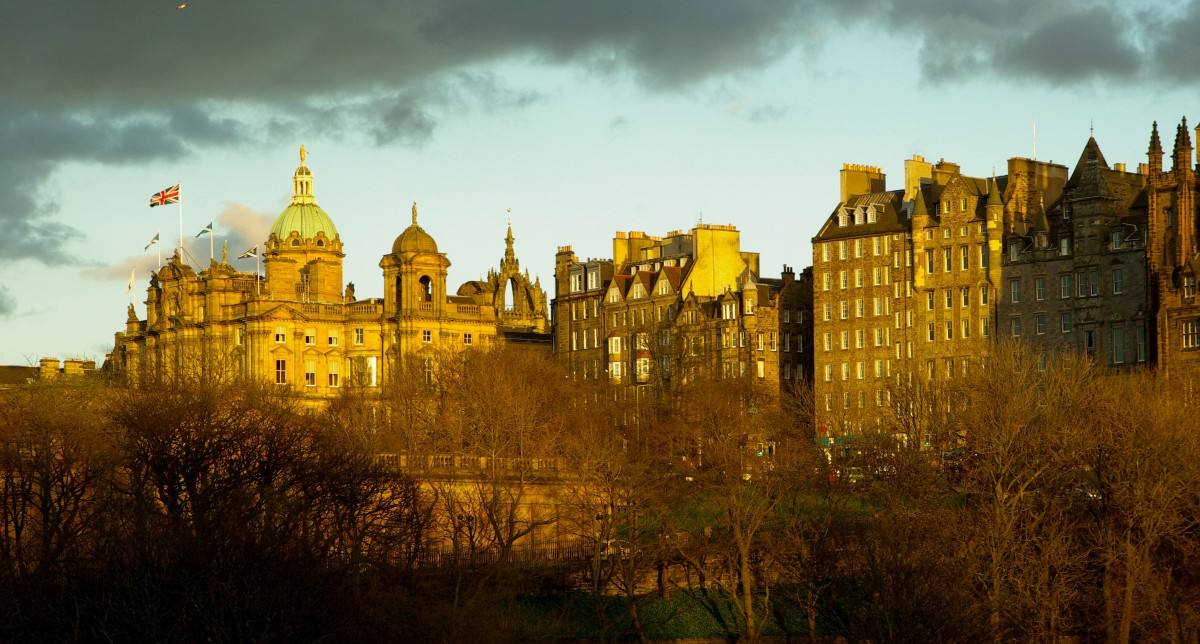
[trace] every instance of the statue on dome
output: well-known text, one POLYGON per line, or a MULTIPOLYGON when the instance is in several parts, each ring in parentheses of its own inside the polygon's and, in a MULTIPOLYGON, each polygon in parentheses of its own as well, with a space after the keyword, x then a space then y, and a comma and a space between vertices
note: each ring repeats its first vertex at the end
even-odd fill
POLYGON ((417 220, 418 212, 417 202, 413 201, 411 210, 412 220, 412 224, 415 225, 417 224, 417 220))

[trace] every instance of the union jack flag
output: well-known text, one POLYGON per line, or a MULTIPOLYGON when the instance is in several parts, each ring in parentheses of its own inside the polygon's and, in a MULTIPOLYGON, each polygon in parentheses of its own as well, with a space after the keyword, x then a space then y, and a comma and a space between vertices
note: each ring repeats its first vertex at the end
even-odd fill
POLYGON ((180 197, 180 185, 176 184, 151 196, 149 205, 152 207, 179 203, 180 197))

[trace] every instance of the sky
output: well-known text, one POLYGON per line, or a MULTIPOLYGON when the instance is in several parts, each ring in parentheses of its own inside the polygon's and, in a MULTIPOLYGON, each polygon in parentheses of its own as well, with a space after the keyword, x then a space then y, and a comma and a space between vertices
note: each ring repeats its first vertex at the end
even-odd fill
POLYGON ((901 185, 903 161, 915 154, 955 161, 971 176, 1003 173, 1008 157, 1033 156, 1036 123, 1036 156, 1073 166, 1092 129, 1109 162, 1144 163, 1151 122, 1158 119, 1166 147, 1181 116, 1200 123, 1200 1, 988 0, 609 0, 605 2, 434 0, 403 2, 300 0, 191 0, 180 10, 176 0, 6 0, 0 11, 0 364, 35 364, 40 356, 104 358, 132 300, 144 317, 145 288, 157 257, 142 247, 158 232, 167 256, 179 239, 177 209, 147 207, 150 194, 181 182, 190 256, 207 265, 208 240, 192 236, 213 221, 217 254, 227 240, 233 257, 264 239, 271 222, 289 201, 299 145, 306 145, 317 201, 334 219, 346 248, 344 275, 360 298, 382 296, 380 258, 410 221, 410 203, 419 202, 420 222, 451 260, 450 287, 485 274, 502 257, 506 209, 511 208, 518 258, 553 298, 554 250, 567 243, 582 257, 610 257, 613 232, 639 229, 655 235, 705 222, 735 224, 745 250, 760 251, 764 277, 810 264, 811 238, 837 203, 842 162, 881 165, 891 188, 901 185), (126 293, 131 270, 138 284, 126 293))

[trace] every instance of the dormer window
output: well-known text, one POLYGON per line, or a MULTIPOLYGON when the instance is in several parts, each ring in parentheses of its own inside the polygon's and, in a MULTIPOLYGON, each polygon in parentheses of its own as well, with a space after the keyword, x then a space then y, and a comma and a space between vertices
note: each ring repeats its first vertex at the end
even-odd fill
POLYGON ((325 244, 323 239, 318 239, 316 242, 316 246, 319 247, 324 247, 325 244))
POLYGON ((849 224, 849 213, 847 209, 843 209, 843 210, 839 212, 838 219, 838 223, 839 227, 847 227, 849 224))
POLYGON ((299 247, 301 244, 299 239, 293 239, 291 243, 292 248, 293 247, 299 247))
POLYGON ((877 213, 876 208, 873 206, 868 208, 867 213, 867 222, 872 224, 877 222, 877 213))

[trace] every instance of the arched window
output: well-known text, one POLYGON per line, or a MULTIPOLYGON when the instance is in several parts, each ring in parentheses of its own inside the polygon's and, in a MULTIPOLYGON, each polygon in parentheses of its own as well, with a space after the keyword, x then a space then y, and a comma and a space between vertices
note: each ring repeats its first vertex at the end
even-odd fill
POLYGON ((518 288, 515 278, 509 278, 508 283, 505 305, 505 310, 510 311, 514 310, 518 295, 518 288))
POLYGON ((300 245, 300 240, 298 239, 293 239, 291 243, 291 246, 295 247, 299 247, 300 245))
POLYGON ((397 308, 401 305, 402 301, 402 291, 403 293, 402 285, 403 281, 401 277, 397 276, 395 279, 395 294, 394 296, 397 308))
POLYGON ((324 240, 318 239, 316 242, 316 246, 320 247, 324 247, 325 243, 324 244, 324 240))
POLYGON ((428 276, 422 276, 419 281, 422 288, 422 297, 424 302, 431 302, 433 298, 432 287, 432 279, 428 276))

